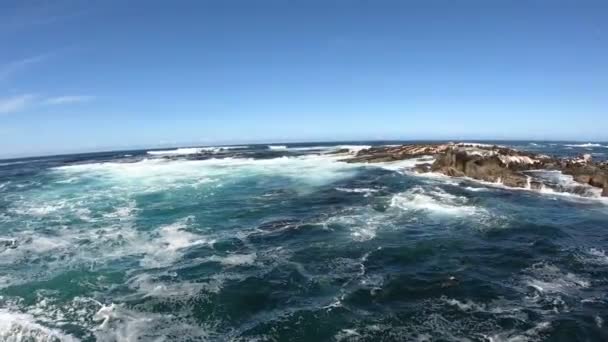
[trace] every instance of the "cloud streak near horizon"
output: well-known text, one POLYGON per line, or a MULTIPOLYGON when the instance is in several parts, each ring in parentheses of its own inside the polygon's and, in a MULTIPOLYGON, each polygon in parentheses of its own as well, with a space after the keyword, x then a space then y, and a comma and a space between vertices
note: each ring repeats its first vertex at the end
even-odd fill
POLYGON ((22 94, 1 98, 0 99, 0 114, 9 114, 19 112, 36 105, 49 105, 53 106, 62 105, 67 105, 87 102, 92 100, 96 97, 87 95, 73 95, 53 97, 43 98, 33 94, 22 94))
POLYGON ((69 95, 67 96, 63 96, 47 98, 44 102, 46 104, 51 105, 74 104, 79 103, 88 102, 96 98, 94 96, 84 95, 69 95))
POLYGON ((43 54, 35 56, 29 57, 14 61, 10 62, 0 66, 0 81, 5 81, 9 79, 12 75, 25 69, 30 66, 41 62, 48 58, 49 54, 43 54))
POLYGON ((4 98, 0 98, 0 114, 7 114, 17 112, 22 110, 31 105, 35 100, 36 96, 32 94, 23 94, 4 98))

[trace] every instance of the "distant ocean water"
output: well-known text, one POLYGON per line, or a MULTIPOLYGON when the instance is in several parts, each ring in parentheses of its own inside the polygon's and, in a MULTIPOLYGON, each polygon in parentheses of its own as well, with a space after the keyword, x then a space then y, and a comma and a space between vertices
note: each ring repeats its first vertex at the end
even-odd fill
MULTIPOLYGON (((332 151, 347 149, 353 151, 373 145, 401 142, 348 142, 339 143, 252 145, 111 152, 5 160, 0 160, 0 341, 489 341, 607 341, 608 333, 608 200, 597 197, 511 189, 432 174, 418 175, 409 171, 416 161, 364 165, 343 163, 332 151), (212 154, 209 159, 198 159, 200 152, 212 154)), ((608 143, 500 141, 488 142, 551 155, 574 156, 588 152, 597 160, 608 159, 608 143)))

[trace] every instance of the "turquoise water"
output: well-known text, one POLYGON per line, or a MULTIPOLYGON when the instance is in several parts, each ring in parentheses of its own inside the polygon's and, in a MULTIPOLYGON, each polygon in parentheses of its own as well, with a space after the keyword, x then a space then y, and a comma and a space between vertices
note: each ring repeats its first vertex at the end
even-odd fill
MULTIPOLYGON (((608 317, 608 203, 591 188, 586 197, 546 191, 514 190, 436 175, 416 175, 409 171, 416 161, 369 165, 346 164, 330 151, 345 147, 355 151, 360 143, 353 146, 326 144, 274 146, 242 146, 226 150, 210 149, 213 158, 200 160, 188 150, 155 152, 135 151, 0 161, 0 341, 414 341, 605 341, 608 335, 604 322, 608 317)), ((510 142, 519 148, 559 155, 594 153, 594 158, 604 158, 608 147, 566 143, 510 142)), ((569 178, 548 174, 567 185, 569 178)))

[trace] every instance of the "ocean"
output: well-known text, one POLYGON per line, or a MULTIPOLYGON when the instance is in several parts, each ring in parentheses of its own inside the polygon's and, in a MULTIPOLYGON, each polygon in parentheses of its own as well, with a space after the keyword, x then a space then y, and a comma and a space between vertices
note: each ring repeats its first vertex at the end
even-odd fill
MULTIPOLYGON (((339 161, 345 157, 331 152, 341 149, 353 151, 372 145, 397 144, 401 142, 349 142, 341 143, 285 144, 125 151, 0 160, 0 341, 531 341, 608 341, 608 200, 594 193, 583 196, 559 192, 515 189, 434 174, 415 174, 409 169, 421 159, 377 164, 350 164, 339 161), (203 151, 211 155, 205 159, 198 158, 203 151)), ((596 161, 608 159, 608 143, 501 141, 495 143, 529 151, 560 156, 591 154, 596 161)), ((569 183, 568 177, 550 175, 569 183)))

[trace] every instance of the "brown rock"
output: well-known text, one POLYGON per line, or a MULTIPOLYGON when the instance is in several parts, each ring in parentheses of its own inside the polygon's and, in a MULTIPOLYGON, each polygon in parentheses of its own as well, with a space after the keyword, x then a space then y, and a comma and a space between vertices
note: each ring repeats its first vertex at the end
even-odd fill
POLYGON ((543 183, 539 181, 531 180, 530 183, 530 188, 535 190, 539 190, 543 188, 543 183))
MULTIPOLYGON (((344 160, 350 163, 371 163, 388 162, 430 155, 435 156, 435 161, 432 165, 426 164, 421 164, 414 167, 414 171, 422 173, 432 171, 455 177, 461 177, 466 176, 474 179, 492 182, 500 181, 507 186, 525 188, 540 189, 544 186, 552 187, 555 185, 545 184, 539 180, 531 179, 523 172, 534 169, 557 170, 572 176, 576 182, 602 188, 602 196, 608 196, 608 163, 594 163, 588 155, 573 159, 558 159, 542 155, 496 146, 483 146, 468 144, 451 144, 417 144, 383 147, 375 147, 359 151, 355 156, 344 160)), ((585 191, 585 186, 575 190, 571 189, 563 191, 585 191)))
POLYGON ((502 180, 502 184, 511 187, 525 188, 528 184, 528 178, 524 175, 520 173, 510 172, 506 172, 503 177, 502 180))
POLYGON ((431 164, 429 163, 425 163, 423 164, 419 164, 415 166, 414 166, 413 170, 418 173, 426 173, 431 171, 431 164))

